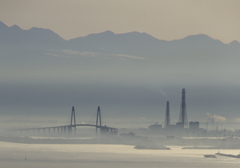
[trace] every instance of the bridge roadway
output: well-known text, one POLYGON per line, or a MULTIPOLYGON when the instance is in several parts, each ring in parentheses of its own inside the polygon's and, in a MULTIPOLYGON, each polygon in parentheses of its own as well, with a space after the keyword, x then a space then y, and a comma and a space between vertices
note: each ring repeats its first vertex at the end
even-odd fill
POLYGON ((45 132, 46 128, 50 133, 51 129, 55 132, 56 128, 57 130, 58 131, 71 133, 72 132, 72 128, 74 128, 74 132, 76 132, 76 127, 81 126, 87 126, 94 127, 96 128, 96 132, 97 134, 97 129, 100 129, 100 133, 107 133, 116 134, 118 133, 118 129, 116 128, 104 126, 102 126, 101 117, 100 105, 99 107, 98 105, 97 114, 96 123, 95 125, 91 124, 76 124, 75 110, 73 105, 72 107, 71 118, 70 125, 56 126, 50 127, 46 127, 30 128, 18 129, 14 129, 17 131, 27 131, 31 130, 33 131, 37 130, 38 131, 43 130, 45 132), (99 126, 98 124, 99 122, 99 126))
POLYGON ((41 127, 31 128, 15 129, 17 131, 32 131, 30 130, 35 131, 36 129, 39 133, 40 130, 46 131, 44 130, 48 130, 50 132, 52 129, 55 133, 56 128, 59 133, 59 131, 63 132, 67 132, 67 130, 70 134, 72 132, 72 128, 74 128, 75 133, 76 131, 76 127, 81 126, 85 126, 94 127, 97 129, 95 130, 100 129, 101 133, 106 133, 108 132, 113 134, 117 134, 118 130, 117 128, 110 127, 97 125, 89 124, 74 124, 70 125, 57 126, 47 127, 41 127))

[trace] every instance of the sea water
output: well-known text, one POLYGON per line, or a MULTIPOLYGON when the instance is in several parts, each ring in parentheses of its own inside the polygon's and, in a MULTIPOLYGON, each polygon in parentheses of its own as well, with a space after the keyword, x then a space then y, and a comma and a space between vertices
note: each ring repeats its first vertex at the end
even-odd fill
MULTIPOLYGON (((217 158, 204 158, 203 155, 208 154, 213 154, 219 151, 214 150, 204 150, 206 149, 198 150, 194 149, 184 150, 176 146, 171 146, 171 150, 141 150, 133 149, 134 146, 126 145, 112 145, 90 144, 25 144, 5 142, 0 142, 0 168, 15 168, 13 167, 21 168, 40 168, 44 167, 48 168, 95 168, 93 167, 102 168, 145 168, 149 167, 154 168, 184 168, 188 167, 201 168, 227 168, 231 167, 234 168, 240 166, 240 159, 217 156, 217 158)), ((221 150, 222 153, 239 154, 239 150, 221 150)))

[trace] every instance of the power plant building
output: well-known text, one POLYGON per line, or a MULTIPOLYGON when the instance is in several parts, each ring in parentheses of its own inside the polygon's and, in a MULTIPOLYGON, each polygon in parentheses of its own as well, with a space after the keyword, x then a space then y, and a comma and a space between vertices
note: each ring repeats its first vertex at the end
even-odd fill
POLYGON ((198 121, 194 122, 193 121, 189 122, 189 129, 192 130, 199 130, 199 122, 198 121))
POLYGON ((162 129, 162 125, 157 123, 153 125, 151 125, 147 128, 152 131, 158 131, 162 129))

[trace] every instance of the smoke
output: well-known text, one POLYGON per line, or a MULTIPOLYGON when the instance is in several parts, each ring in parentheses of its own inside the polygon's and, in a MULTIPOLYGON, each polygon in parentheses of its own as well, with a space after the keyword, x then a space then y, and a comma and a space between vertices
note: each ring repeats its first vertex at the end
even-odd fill
POLYGON ((157 93, 160 94, 166 98, 168 97, 167 93, 161 85, 160 87, 158 83, 160 82, 156 80, 155 80, 151 83, 150 88, 150 89, 154 90, 156 94, 157 93))
POLYGON ((141 116, 139 120, 142 121, 146 121, 146 118, 142 117, 141 116))
POLYGON ((166 92, 161 88, 158 88, 157 92, 166 97, 167 98, 168 97, 166 92))
POLYGON ((240 118, 234 118, 234 122, 239 123, 240 123, 240 118))
POLYGON ((216 122, 225 122, 226 120, 226 118, 224 117, 213 114, 207 113, 208 119, 209 121, 216 122))

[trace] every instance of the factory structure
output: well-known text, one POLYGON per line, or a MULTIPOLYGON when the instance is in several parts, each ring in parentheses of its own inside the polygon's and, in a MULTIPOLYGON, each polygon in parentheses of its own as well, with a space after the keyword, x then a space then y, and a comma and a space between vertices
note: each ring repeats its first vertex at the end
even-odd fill
POLYGON ((195 121, 188 122, 187 112, 186 103, 186 92, 184 88, 182 89, 181 102, 181 106, 180 110, 179 121, 174 125, 175 124, 171 124, 170 111, 170 104, 168 100, 166 103, 166 109, 164 126, 160 124, 149 125, 148 129, 156 132, 163 131, 166 133, 183 132, 181 131, 190 132, 196 132, 200 130, 199 123, 198 121, 193 122, 195 121))

